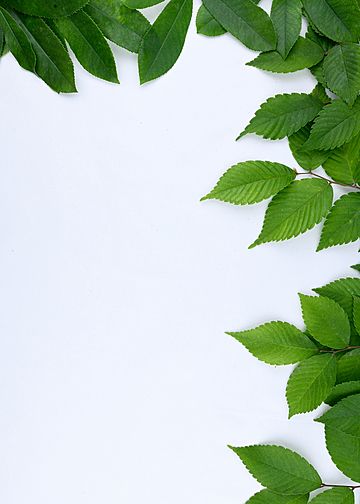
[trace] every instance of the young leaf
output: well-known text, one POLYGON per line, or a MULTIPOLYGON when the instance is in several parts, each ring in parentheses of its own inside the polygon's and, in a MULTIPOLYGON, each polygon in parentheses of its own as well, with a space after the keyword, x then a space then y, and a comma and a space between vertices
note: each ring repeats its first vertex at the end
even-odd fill
POLYGON ((359 33, 360 17, 360 9, 353 0, 303 0, 303 4, 307 14, 311 21, 320 32, 332 40, 339 42, 357 42, 359 33))
POLYGON ((250 0, 243 0, 240 2, 236 0, 204 0, 204 4, 207 9, 213 16, 225 29, 249 48, 258 51, 269 51, 276 48, 276 34, 272 23, 266 12, 250 0))
POLYGON ((11 12, 0 6, 0 26, 6 35, 6 42, 11 52, 21 66, 25 69, 33 72, 35 69, 36 58, 27 34, 24 31, 21 25, 11 12))
POLYGON ((353 192, 344 195, 336 201, 325 221, 318 248, 320 250, 336 245, 353 242, 360 238, 360 192, 353 192))
POLYGON ((321 221, 328 212, 332 204, 333 192, 329 183, 319 179, 306 179, 299 181, 295 181, 275 196, 268 206, 262 230, 258 238, 250 247, 251 248, 266 242, 285 240, 296 236, 312 228, 321 221))
POLYGON ((340 358, 337 363, 337 378, 336 380, 338 384, 348 382, 360 381, 360 351, 358 348, 347 353, 340 358))
POLYGON ((227 32, 210 13, 205 7, 204 5, 201 5, 199 9, 196 17, 196 21, 197 33, 208 36, 218 36, 227 32))
POLYGON ((354 318, 354 324, 357 332, 360 336, 360 297, 354 297, 354 302, 353 313, 354 315, 353 320, 354 318))
POLYGON ((269 322, 254 329, 240 332, 232 332, 226 333, 232 336, 241 343, 258 359, 272 365, 284 365, 293 364, 308 358, 318 353, 318 348, 307 336, 294 326, 285 322, 269 322))
POLYGON ((291 375, 288 382, 286 392, 287 401, 289 406, 289 418, 297 414, 311 411, 318 407, 328 396, 335 384, 336 378, 336 360, 333 354, 324 354, 314 356, 300 363, 295 369, 291 375))
POLYGON ((345 398, 356 394, 360 394, 360 381, 351 381, 337 384, 332 390, 328 397, 326 398, 325 403, 331 406, 333 406, 340 401, 345 398))
POLYGON ((346 313, 341 306, 329 298, 320 296, 321 297, 308 296, 301 294, 300 296, 303 318, 307 328, 311 335, 319 342, 323 345, 335 349, 341 349, 347 347, 350 341, 350 324, 346 313))
POLYGON ((69 17, 64 17, 54 21, 62 36, 67 40, 72 50, 82 66, 89 72, 98 77, 111 82, 119 83, 114 58, 109 46, 100 30, 95 23, 87 13, 81 11, 69 17))
POLYGON ((355 436, 360 436, 360 395, 358 394, 347 397, 343 399, 317 419, 317 421, 326 425, 326 426, 334 428, 342 432, 355 436))
POLYGON ((230 447, 239 457, 249 471, 257 480, 261 484, 273 492, 284 495, 304 495, 319 488, 322 482, 317 472, 311 464, 298 454, 286 448, 280 446, 264 445, 235 448, 236 447, 230 447))
POLYGON ((341 147, 330 152, 326 151, 321 151, 325 154, 329 154, 326 160, 323 164, 323 167, 326 172, 334 181, 346 184, 355 184, 360 183, 360 135, 356 135, 352 140, 341 147))
POLYGON ((254 204, 270 197, 276 194, 294 180, 295 176, 295 171, 282 164, 264 161, 246 161, 233 166, 222 176, 212 191, 201 200, 215 199, 239 205, 254 204))
POLYGON ((71 15, 82 8, 89 0, 58 0, 54 1, 44 0, 6 0, 6 4, 20 12, 33 16, 37 16, 49 18, 54 18, 71 15))
POLYGON ((316 504, 354 504, 354 492, 349 488, 333 488, 325 491, 318 495, 313 499, 312 498, 311 503, 316 504))
POLYGON ((21 19, 30 37, 33 49, 36 55, 36 73, 41 78, 54 90, 58 92, 71 93, 76 91, 72 61, 62 43, 47 24, 42 19, 23 15, 21 15, 21 19))
POLYGON ((359 44, 351 43, 337 45, 330 50, 324 61, 324 75, 329 88, 342 99, 350 105, 352 105, 359 94, 360 88, 360 49, 359 44))
POLYGON ((272 492, 267 489, 264 489, 256 494, 248 500, 246 504, 308 504, 308 494, 295 496, 291 495, 280 495, 272 492))
POLYGON ((290 51, 299 37, 302 23, 302 0, 272 0, 271 18, 275 28, 278 37, 277 48, 278 53, 282 56, 283 59, 286 59, 290 51))
POLYGON ((324 56, 324 52, 321 47, 310 40, 300 37, 290 51, 286 59, 283 59, 279 52, 275 51, 263 52, 253 60, 247 63, 248 66, 252 66, 257 68, 275 73, 288 73, 297 71, 312 67, 321 61, 324 56))
POLYGON ((359 456, 360 450, 360 437, 356 437, 352 435, 342 432, 335 428, 331 427, 325 427, 326 445, 329 453, 334 463, 340 471, 353 480, 358 482, 360 479, 360 460, 359 456))
POLYGON ((120 46, 132 52, 138 53, 142 39, 151 26, 148 20, 139 11, 132 10, 125 6, 121 0, 92 0, 86 7, 86 11, 96 23, 104 35, 110 40, 120 46))
POLYGON ((348 142, 360 132, 360 100, 358 98, 351 109, 347 104, 340 100, 336 100, 325 106, 316 119, 313 126, 310 137, 304 146, 308 149, 327 150, 339 147, 348 142))
POLYGON ((192 0, 170 0, 170 1, 145 35, 139 50, 139 72, 141 84, 152 80, 166 73, 176 62, 183 48, 192 13, 192 0))
POLYGON ((310 171, 315 169, 322 165, 328 158, 332 154, 328 151, 324 151, 308 150, 303 147, 310 135, 311 129, 311 122, 292 135, 288 139, 290 148, 293 155, 295 159, 300 166, 306 170, 310 171))
POLYGON ((163 2, 165 0, 124 0, 123 2, 125 6, 126 6, 131 9, 143 9, 148 8, 163 2))
POLYGON ((249 124, 238 138, 241 138, 247 134, 254 133, 268 139, 280 139, 293 134, 315 118, 322 108, 322 103, 311 95, 294 93, 288 94, 277 95, 268 99, 265 103, 262 104, 249 124))
POLYGON ((360 296, 360 278, 343 278, 332 282, 324 286, 317 288, 313 289, 313 291, 322 296, 326 296, 333 300, 337 303, 344 309, 348 316, 350 320, 352 320, 353 314, 353 296, 360 296))

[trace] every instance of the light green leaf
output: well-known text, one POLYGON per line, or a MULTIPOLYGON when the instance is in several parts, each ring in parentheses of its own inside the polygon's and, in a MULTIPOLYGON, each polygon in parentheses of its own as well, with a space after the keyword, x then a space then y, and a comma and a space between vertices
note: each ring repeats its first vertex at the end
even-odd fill
POLYGON ((89 72, 98 77, 111 82, 118 83, 117 73, 114 58, 109 46, 100 30, 88 14, 82 11, 71 16, 58 19, 55 23, 60 33, 68 42, 72 50, 82 66, 89 72))
POLYGON ((278 53, 285 59, 299 37, 302 23, 302 0, 272 0, 271 19, 273 23, 278 37, 277 48, 278 53))
POLYGON ((250 473, 256 478, 258 482, 272 491, 284 495, 304 495, 321 487, 321 479, 317 472, 310 463, 298 454, 286 448, 279 446, 263 445, 236 448, 230 447, 240 458, 250 473))
POLYGON ((0 6, 0 26, 6 35, 6 42, 11 52, 21 66, 25 69, 33 72, 35 69, 36 58, 27 34, 24 31, 21 25, 18 21, 16 15, 14 16, 11 12, 0 6))
POLYGON ((352 320, 353 314, 353 297, 358 296, 360 297, 360 278, 343 278, 332 282, 324 286, 318 288, 312 289, 317 293, 322 296, 326 296, 333 300, 337 303, 344 309, 348 316, 350 320, 352 320))
POLYGON ((354 325, 358 334, 360 335, 360 297, 354 297, 354 303, 353 312, 354 316, 353 317, 354 321, 354 325))
POLYGON ((327 347, 334 349, 341 349, 347 347, 350 341, 350 324, 346 313, 341 306, 331 299, 323 296, 317 297, 300 294, 301 303, 303 318, 307 328, 310 333, 318 342, 327 347))
POLYGON ((214 199, 240 205, 253 204, 266 199, 276 194, 294 180, 295 176, 295 171, 282 164, 265 161, 246 161, 233 166, 220 178, 217 184, 211 192, 201 200, 214 199))
POLYGON ((332 40, 339 42, 355 42, 358 40, 360 20, 360 11, 358 5, 352 0, 303 0, 304 7, 311 21, 320 32, 332 40))
POLYGON ((353 192, 344 195, 336 201, 325 221, 318 248, 320 250, 333 246, 356 241, 360 238, 360 192, 353 192))
POLYGON ((304 495, 295 496, 291 495, 287 496, 277 494, 272 492, 267 489, 264 489, 256 494, 248 500, 246 504, 308 504, 308 494, 304 495))
POLYGON ((337 363, 337 383, 360 381, 360 349, 355 349, 348 352, 339 359, 337 363))
POLYGON ((73 64, 68 54, 61 41, 44 21, 39 18, 21 15, 21 19, 31 40, 32 46, 36 56, 36 73, 42 79, 54 90, 58 92, 71 93, 76 91, 74 77, 73 64))
POLYGON ((241 343, 258 359, 272 365, 286 365, 295 363, 308 358, 318 353, 318 348, 307 336, 294 326, 288 323, 276 321, 264 324, 254 329, 240 332, 231 332, 227 333, 241 343))
POLYGON ((328 397, 326 398, 325 403, 331 406, 335 405, 337 403, 343 399, 351 395, 360 394, 360 381, 351 381, 337 384, 332 390, 328 397))
POLYGON ((354 504, 354 495, 353 491, 349 488, 332 488, 323 492, 315 497, 315 498, 311 500, 311 503, 318 504, 354 504))
POLYGON ((204 5, 213 16, 225 29, 249 48, 258 51, 268 51, 276 48, 276 34, 272 23, 266 12, 250 0, 243 0, 240 2, 236 0, 204 0, 204 5))
POLYGON ((324 61, 324 75, 329 88, 342 99, 350 105, 352 105, 359 94, 360 88, 360 49, 359 44, 351 43, 337 45, 330 50, 324 61))
POLYGON ((309 139, 305 145, 306 149, 328 150, 337 148, 348 142, 353 138, 360 133, 360 99, 357 99, 353 107, 351 108, 341 100, 336 100, 325 106, 316 119, 312 128, 311 134, 309 139))
POLYGON ((333 197, 333 192, 329 183, 319 179, 305 179, 300 181, 295 181, 275 196, 268 206, 262 230, 258 238, 250 247, 251 248, 266 242, 285 240, 296 236, 312 228, 322 220, 328 212, 331 206, 333 197))
POLYGON ((249 124, 238 138, 240 138, 250 133, 255 133, 268 139, 280 139, 293 134, 315 118, 324 105, 316 98, 307 94, 292 93, 294 94, 287 94, 277 95, 268 99, 265 103, 262 104, 249 124))
MULTIPOLYGON (((352 184, 360 183, 360 135, 356 135, 350 142, 345 144, 341 147, 330 152, 328 152, 328 156, 326 160, 323 164, 323 166, 326 172, 334 181, 346 184, 352 184)), ((321 151, 325 153, 328 151, 321 151)))
POLYGON ((86 11, 92 18, 106 37, 113 42, 129 51, 137 53, 144 36, 151 26, 148 20, 139 11, 132 10, 125 6, 121 0, 91 0, 90 4, 86 7, 86 11))
POLYGON ((171 0, 158 17, 152 26, 145 35, 139 51, 139 70, 140 80, 142 84, 152 80, 166 73, 176 62, 182 50, 191 18, 192 12, 192 0, 171 0))
POLYGON ((58 0, 54 1, 44 0, 6 0, 7 5, 25 14, 49 18, 54 18, 71 15, 82 8, 89 0, 58 0))
POLYGON ((290 148, 295 159, 300 166, 306 170, 310 171, 315 169, 322 165, 328 158, 332 154, 328 151, 324 151, 308 150, 303 147, 310 135, 311 129, 311 122, 292 135, 288 139, 290 148))
POLYGON ((327 411, 320 417, 315 420, 329 427, 334 428, 342 432, 358 437, 360 436, 360 394, 352 395, 343 399, 327 411))
POLYGON ((300 363, 295 369, 291 375, 288 382, 286 392, 287 401, 289 406, 289 418, 297 414, 311 411, 320 406, 330 393, 336 381, 336 358, 331 354, 324 353, 324 354, 314 356, 300 363))
POLYGON ((197 33, 208 36, 218 36, 227 32, 205 7, 204 5, 201 5, 199 9, 196 17, 196 21, 197 33))
POLYGON ((132 9, 141 9, 148 8, 163 2, 165 0, 123 0, 123 4, 129 8, 132 9))
POLYGON ((334 463, 338 468, 342 472, 347 476, 355 481, 360 481, 360 460, 359 456, 360 450, 360 437, 356 437, 352 435, 342 432, 335 428, 331 427, 325 427, 326 447, 334 463))
POLYGON ((324 52, 321 47, 310 40, 300 37, 290 51, 286 59, 283 59, 281 55, 276 51, 263 52, 253 60, 247 63, 248 66, 252 66, 264 70, 276 73, 288 73, 297 71, 312 67, 321 61, 324 56, 324 52))

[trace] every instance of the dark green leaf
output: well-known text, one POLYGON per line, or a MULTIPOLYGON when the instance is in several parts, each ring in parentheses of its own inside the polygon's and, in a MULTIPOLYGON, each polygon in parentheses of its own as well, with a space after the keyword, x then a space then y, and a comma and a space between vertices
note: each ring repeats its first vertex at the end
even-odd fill
POLYGON ((196 17, 196 21, 197 33, 208 36, 218 36, 227 32, 210 13, 205 7, 204 5, 201 5, 199 9, 196 17))
POLYGON ((125 6, 126 6, 131 9, 142 9, 150 7, 158 4, 163 2, 165 0, 124 0, 123 2, 125 6))
POLYGON ((343 399, 352 395, 360 394, 360 381, 352 381, 348 382, 340 383, 334 387, 329 395, 325 401, 328 405, 332 406, 334 405, 343 399))
POLYGON ((140 12, 130 9, 123 4, 121 0, 91 0, 90 4, 86 7, 86 11, 96 23, 102 32, 109 40, 130 51, 137 53, 144 36, 151 26, 149 22, 140 12))
POLYGON ((322 164, 326 172, 334 181, 346 184, 355 184, 360 183, 360 135, 356 135, 349 143, 345 144, 341 147, 330 152, 322 151, 324 154, 328 154, 327 160, 322 164))
POLYGON ((319 167, 326 161, 330 154, 330 151, 324 151, 306 150, 303 146, 308 139, 310 135, 311 129, 311 122, 292 135, 288 139, 290 148, 295 159, 300 166, 306 170, 310 171, 319 167))
POLYGON ((271 18, 274 25, 278 40, 277 45, 277 50, 281 56, 285 59, 299 37, 302 23, 302 0, 272 0, 271 18))
POLYGON ((211 199, 215 199, 239 205, 253 204, 264 200, 276 194, 294 180, 296 174, 293 170, 282 164, 265 161, 246 161, 233 166, 222 176, 213 190, 201 200, 211 199))
POLYGON ((69 17, 64 17, 55 21, 56 25, 62 35, 68 42, 75 55, 83 67, 89 72, 98 77, 108 81, 118 83, 117 73, 114 58, 109 46, 101 32, 89 15, 81 11, 69 17))
POLYGON ((338 360, 337 367, 337 383, 360 381, 360 349, 356 349, 349 352, 344 355, 338 360))
POLYGON ((6 36, 6 42, 11 52, 22 67, 30 71, 34 71, 36 62, 35 55, 28 37, 24 31, 16 16, 12 12, 5 9, 0 6, 0 25, 6 36))
POLYGON ((204 5, 217 21, 230 33, 250 49, 261 51, 268 51, 276 48, 276 34, 272 23, 266 12, 250 0, 243 0, 240 2, 237 0, 204 0, 204 5))
POLYGON ((170 0, 170 1, 151 27, 146 34, 140 47, 139 54, 139 71, 141 84, 150 81, 166 73, 176 62, 182 50, 185 40, 192 13, 192 0, 170 0))
POLYGON ((359 94, 360 88, 360 49, 359 44, 351 43, 337 45, 330 50, 324 61, 324 76, 329 88, 342 99, 350 105, 352 105, 359 94))
POLYGON ((322 47, 322 49, 326 52, 333 47, 335 43, 331 40, 315 31, 311 26, 308 26, 308 28, 305 37, 311 40, 322 47))
POLYGON ((322 232, 318 249, 321 250, 333 246, 356 241, 360 238, 360 192, 344 194, 340 199, 338 199, 335 203, 326 219, 322 232))
POLYGON ((360 297, 355 297, 354 300, 354 306, 353 311, 354 317, 353 315, 354 320, 354 324, 357 332, 360 336, 360 297))
POLYGON ((82 8, 89 0, 58 0, 54 1, 44 0, 6 0, 6 3, 11 7, 23 13, 34 16, 39 16, 49 18, 54 18, 71 15, 82 8))
POLYGON ((325 491, 318 495, 313 499, 312 498, 311 503, 316 504, 354 504, 354 495, 353 491, 349 488, 333 488, 325 491))
POLYGON ((322 296, 326 296, 335 301, 344 309, 348 316, 350 320, 352 320, 353 312, 353 296, 360 296, 360 278, 343 278, 330 283, 322 287, 316 288, 312 290, 322 296))

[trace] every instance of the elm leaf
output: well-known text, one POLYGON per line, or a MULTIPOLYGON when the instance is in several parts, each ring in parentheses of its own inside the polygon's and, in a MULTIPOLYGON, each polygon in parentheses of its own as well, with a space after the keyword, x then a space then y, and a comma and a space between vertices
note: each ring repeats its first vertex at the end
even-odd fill
POLYGON ((360 297, 360 278, 352 278, 343 278, 332 282, 324 286, 317 288, 313 289, 313 291, 322 296, 326 296, 333 300, 337 303, 344 309, 348 316, 350 320, 352 320, 353 314, 353 299, 356 295, 360 297))
POLYGON ((336 385, 332 390, 328 397, 326 398, 325 403, 331 406, 333 406, 340 401, 345 398, 352 395, 360 394, 360 380, 356 381, 352 381, 340 383, 336 385))
POLYGON ((330 49, 324 61, 324 76, 327 83, 327 87, 330 89, 349 105, 353 104, 359 93, 360 89, 360 45, 353 43, 337 45, 330 49))
POLYGON ((11 12, 0 6, 0 26, 5 34, 8 47, 20 65, 25 69, 34 72, 36 61, 35 54, 28 36, 19 22, 16 16, 11 12))
POLYGON ((311 129, 311 123, 309 123, 295 133, 289 136, 288 140, 291 151, 295 159, 300 166, 306 170, 310 171, 315 169, 324 164, 328 158, 332 153, 328 151, 324 151, 308 150, 303 147, 310 135, 311 129))
MULTIPOLYGON (((326 151, 319 151, 327 154, 327 158, 323 163, 323 167, 326 172, 334 181, 351 185, 360 183, 360 135, 356 135, 351 141, 336 149, 330 152, 326 151)), ((309 151, 312 153, 316 151, 309 151)))
POLYGON ((313 499, 312 498, 311 503, 318 504, 354 504, 354 492, 349 488, 333 488, 325 491, 318 495, 313 499))
POLYGON ((82 8, 89 0, 58 0, 54 1, 44 0, 6 0, 6 4, 20 12, 33 16, 38 16, 48 18, 54 18, 71 15, 82 8))
POLYGON ((213 37, 214 36, 219 36, 227 32, 218 22, 206 8, 204 5, 201 5, 198 11, 196 18, 196 23, 197 33, 204 35, 213 37))
POLYGON ((284 60, 286 59, 290 51, 299 37, 302 23, 302 0, 273 0, 271 11, 271 19, 274 25, 278 40, 277 43, 277 50, 284 60))
POLYGON ((308 494, 295 496, 291 495, 281 495, 274 493, 267 489, 264 489, 256 494, 248 500, 246 504, 308 504, 308 494))

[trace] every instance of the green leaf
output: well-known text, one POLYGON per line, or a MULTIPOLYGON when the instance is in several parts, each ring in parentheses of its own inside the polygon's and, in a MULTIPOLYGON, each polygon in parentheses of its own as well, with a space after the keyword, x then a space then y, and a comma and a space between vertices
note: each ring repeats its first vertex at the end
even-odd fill
POLYGON ((142 84, 152 80, 166 73, 176 62, 182 50, 185 40, 192 13, 192 0, 170 0, 170 1, 145 35, 139 51, 139 68, 140 80, 142 84))
POLYGON ((296 236, 312 228, 321 221, 328 212, 332 204, 333 192, 329 183, 319 179, 306 179, 299 181, 295 181, 275 196, 268 206, 262 230, 258 238, 250 247, 251 248, 263 243, 285 240, 296 236))
POLYGON ((307 296, 300 293, 302 312, 304 321, 308 330, 313 337, 324 346, 335 349, 341 349, 347 347, 350 341, 350 324, 346 313, 342 307, 330 298, 319 296, 321 297, 307 296))
POLYGON ((315 497, 315 498, 311 500, 311 503, 318 504, 354 504, 354 495, 353 491, 349 488, 333 488, 323 492, 315 497))
POLYGON ((360 460, 359 456, 360 450, 360 437, 356 437, 352 435, 342 432, 335 428, 329 427, 325 427, 326 446, 333 461, 340 471, 350 478, 356 481, 360 481, 360 460))
POLYGON ((354 324, 357 332, 360 336, 360 297, 354 297, 353 308, 353 314, 354 324))
POLYGON ((137 53, 145 34, 151 26, 148 20, 139 11, 132 10, 125 6, 121 0, 91 0, 90 4, 86 7, 86 11, 96 23, 104 35, 110 40, 120 46, 132 52, 137 53))
POLYGON ((81 11, 69 17, 59 18, 55 23, 62 36, 67 40, 71 48, 81 65, 90 73, 98 77, 111 82, 119 83, 114 58, 109 46, 100 30, 88 14, 81 11))
POLYGON ((360 394, 360 381, 351 381, 349 382, 339 383, 334 387, 329 395, 325 401, 325 403, 331 406, 335 405, 337 403, 343 399, 351 395, 360 394))
POLYGON ((271 11, 271 19, 274 25, 278 40, 277 45, 277 50, 284 60, 285 59, 299 37, 302 23, 302 0, 273 0, 271 11))
POLYGON ((240 2, 236 0, 204 0, 204 5, 213 16, 225 29, 249 48, 258 51, 268 51, 276 48, 276 36, 273 24, 266 12, 250 0, 243 0, 240 2))
MULTIPOLYGON (((323 167, 328 175, 335 181, 346 184, 352 184, 360 183, 360 135, 356 135, 350 142, 345 144, 341 147, 330 152, 326 160, 323 164, 323 167)), ((326 153, 328 151, 321 151, 326 153)))
POLYGON ((27 35, 15 16, 9 11, 0 6, 0 26, 5 34, 8 47, 20 65, 25 69, 33 72, 35 69, 36 58, 30 42, 27 35))
POLYGON ((292 135, 288 139, 290 148, 295 159, 300 166, 306 170, 310 171, 315 169, 322 165, 328 158, 331 153, 327 151, 308 150, 303 147, 310 135, 311 129, 311 122, 292 135))
POLYGON ((314 66, 310 68, 310 71, 317 81, 324 86, 328 86, 327 85, 325 78, 323 64, 323 59, 321 62, 314 66))
POLYGON ((44 0, 6 0, 7 5, 25 14, 49 18, 54 18, 71 15, 82 8, 89 0, 58 0, 54 1, 44 0))
POLYGON ((272 491, 284 495, 304 495, 319 488, 322 483, 319 475, 312 465, 306 460, 298 454, 286 448, 280 446, 264 445, 237 448, 230 447, 240 458, 250 473, 256 478, 258 482, 272 491))
POLYGON ((300 363, 295 369, 291 375, 288 382, 286 392, 287 401, 289 406, 289 418, 297 414, 311 411, 320 406, 330 393, 336 381, 336 358, 331 354, 324 353, 324 354, 314 356, 300 363))
MULTIPOLYGON (((4 31, 0 28, 0 56, 4 55, 3 54, 4 49, 5 45, 5 36, 4 31)), ((1 26, 1 20, 0 22, 0 26, 1 26)))
POLYGON ((360 272, 360 264, 354 264, 356 265, 352 265, 351 268, 358 272, 360 272))
POLYGON ((350 320, 352 320, 353 314, 353 296, 360 296, 360 278, 344 278, 332 282, 324 286, 318 288, 312 289, 317 293, 322 296, 328 297, 333 300, 337 303, 344 309, 348 316, 350 320))
POLYGON ((240 332, 231 332, 227 333, 241 343, 258 359, 272 365, 286 365, 295 363, 308 358, 318 353, 318 348, 307 336, 294 326, 285 322, 270 322, 253 329, 240 332))
POLYGON ((308 504, 308 494, 304 495, 295 496, 291 495, 287 496, 277 494, 272 492, 267 489, 264 489, 256 494, 248 500, 246 504, 308 504))
POLYGON ((199 9, 196 17, 196 21, 197 33, 208 36, 218 36, 227 32, 205 7, 204 5, 201 5, 199 9))
POLYGON ((240 205, 253 204, 264 200, 276 194, 294 180, 295 176, 295 171, 282 164, 265 161, 246 161, 233 166, 220 178, 217 184, 211 192, 201 199, 203 200, 214 199, 240 205))
POLYGON ((339 359, 337 363, 337 383, 360 381, 360 349, 355 349, 348 352, 339 359))
POLYGON ((74 76, 73 65, 69 56, 62 43, 47 24, 42 19, 23 15, 21 15, 21 19, 30 37, 33 49, 36 55, 36 73, 42 79, 54 90, 58 92, 71 93, 76 91, 74 76))
POLYGON ((340 431, 355 436, 360 436, 360 394, 357 394, 344 398, 321 416, 315 420, 329 427, 335 428, 340 431))
POLYGON ((317 32, 310 26, 309 25, 305 36, 305 37, 311 40, 322 47, 325 52, 328 52, 331 47, 333 47, 335 43, 333 41, 317 32))
POLYGON ((344 195, 336 201, 325 221, 318 248, 320 250, 333 246, 353 242, 360 238, 360 192, 353 192, 344 195))
POLYGON ((329 88, 342 99, 350 105, 352 105, 359 94, 360 88, 360 48, 358 44, 352 43, 348 43, 335 46, 329 51, 324 61, 324 75, 329 88))
POLYGON ((129 8, 132 9, 142 9, 151 7, 158 4, 162 3, 164 0, 123 0, 123 4, 129 8))
POLYGON ((321 61, 324 57, 324 53, 321 47, 310 40, 300 37, 290 51, 286 59, 283 59, 281 55, 276 51, 266 52, 262 53, 253 60, 247 63, 248 66, 252 66, 264 70, 276 73, 288 73, 297 71, 312 67, 321 61))
POLYGON ((311 21, 320 32, 332 40, 339 42, 357 42, 359 34, 360 16, 360 12, 359 8, 353 0, 303 0, 304 7, 311 21))
POLYGON ((254 133, 268 139, 280 139, 293 134, 315 118, 323 106, 321 102, 313 96, 306 94, 292 93, 294 94, 282 94, 269 98, 266 102, 262 104, 249 124, 238 138, 241 138, 247 134, 254 133))
POLYGON ((307 149, 328 150, 337 148, 348 142, 353 138, 360 133, 360 99, 357 99, 353 107, 351 108, 341 100, 336 100, 325 106, 316 119, 313 126, 310 137, 305 145, 307 149))

